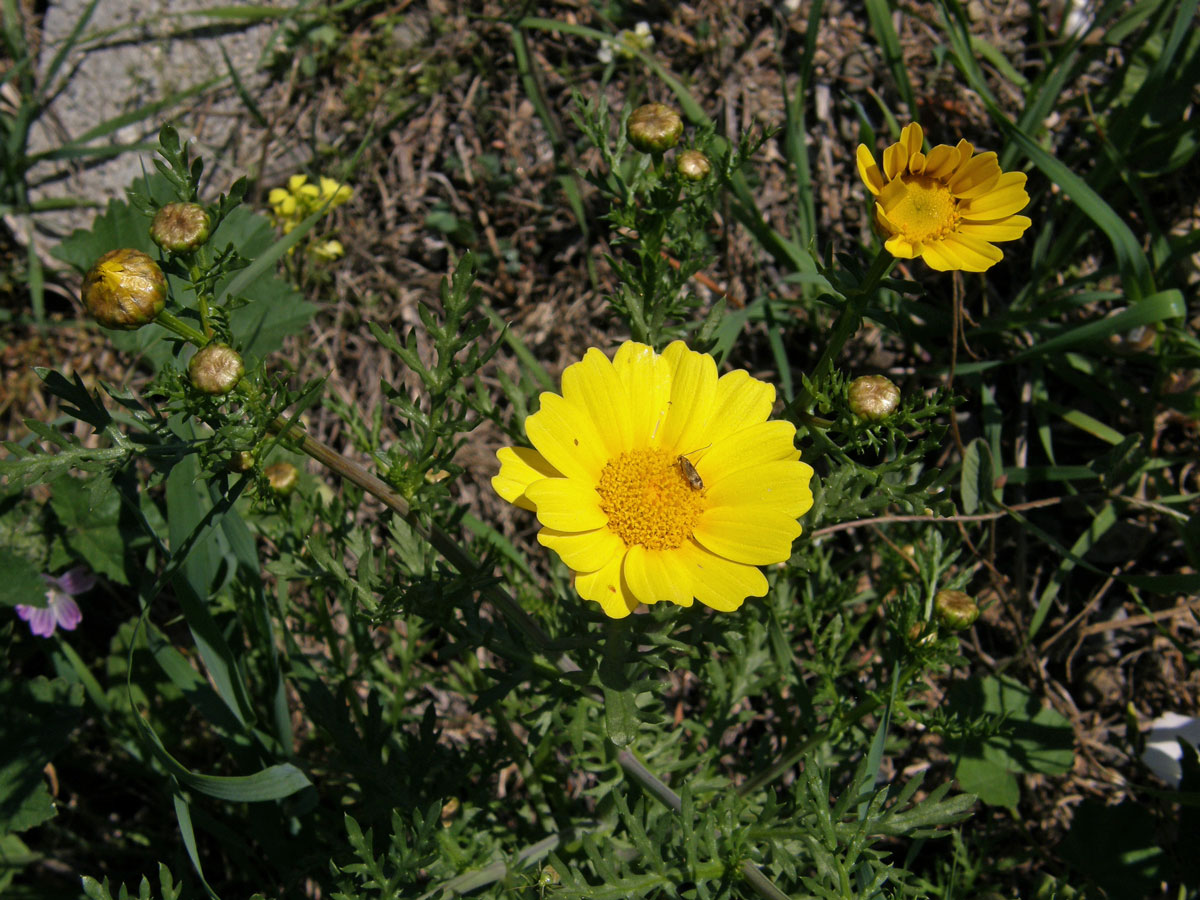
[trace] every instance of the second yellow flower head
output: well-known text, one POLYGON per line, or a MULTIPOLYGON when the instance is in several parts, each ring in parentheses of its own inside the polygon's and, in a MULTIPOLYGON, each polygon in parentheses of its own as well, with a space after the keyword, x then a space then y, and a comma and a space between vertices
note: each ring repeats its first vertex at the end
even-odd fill
POLYGON ((994 152, 975 154, 973 145, 962 139, 956 146, 937 145, 926 155, 923 150, 924 135, 920 125, 913 123, 903 128, 899 141, 884 149, 882 170, 865 144, 857 149, 858 172, 875 199, 875 224, 885 240, 885 248, 896 258, 922 258, 930 267, 939 270, 985 271, 1004 257, 994 243, 1018 239, 1031 224, 1031 219, 1016 214, 1029 203, 1024 172, 1002 172, 994 152))

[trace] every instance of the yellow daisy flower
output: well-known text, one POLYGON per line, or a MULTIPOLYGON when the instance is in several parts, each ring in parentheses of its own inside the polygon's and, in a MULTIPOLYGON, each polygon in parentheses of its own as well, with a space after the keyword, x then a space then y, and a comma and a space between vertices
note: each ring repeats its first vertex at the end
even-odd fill
POLYGON ((491 483, 504 500, 535 512, 542 527, 538 542, 555 551, 575 574, 574 585, 581 597, 599 603, 608 617, 624 618, 641 603, 669 602, 688 607, 696 600, 716 610, 735 611, 748 596, 764 596, 768 583, 758 566, 785 561, 801 528, 796 519, 812 507, 811 467, 799 460, 792 423, 768 420, 775 397, 775 388, 740 369, 718 377, 714 359, 675 341, 661 355, 641 343, 625 342, 611 361, 595 347, 562 373, 562 394, 542 393, 540 410, 524 422, 533 449, 506 447, 496 453, 502 467, 491 483))
POLYGON ((985 271, 1004 257, 994 243, 1018 239, 1031 224, 1029 217, 1014 215, 1028 204, 1025 173, 1001 171, 994 151, 975 155, 973 145, 962 139, 957 146, 938 145, 927 154, 922 152, 924 137, 921 126, 913 122, 902 130, 900 140, 884 150, 882 172, 869 149, 860 143, 856 153, 859 174, 875 199, 875 221, 885 240, 885 247, 894 257, 921 258, 934 270, 985 271))

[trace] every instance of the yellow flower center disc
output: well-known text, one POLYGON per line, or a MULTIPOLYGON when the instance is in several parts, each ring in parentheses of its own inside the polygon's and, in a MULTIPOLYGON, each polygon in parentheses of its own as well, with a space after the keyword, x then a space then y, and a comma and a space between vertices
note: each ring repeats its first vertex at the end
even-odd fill
POLYGON ((609 518, 608 527, 629 546, 639 545, 651 550, 667 550, 679 547, 690 537, 704 507, 704 490, 692 487, 678 461, 678 456, 661 449, 648 448, 623 453, 605 464, 596 489, 601 499, 600 507, 609 518))
POLYGON ((957 228, 960 220, 957 201, 947 186, 941 181, 925 176, 909 174, 901 177, 905 191, 891 208, 885 210, 888 219, 898 227, 906 240, 916 242, 940 239, 957 228))

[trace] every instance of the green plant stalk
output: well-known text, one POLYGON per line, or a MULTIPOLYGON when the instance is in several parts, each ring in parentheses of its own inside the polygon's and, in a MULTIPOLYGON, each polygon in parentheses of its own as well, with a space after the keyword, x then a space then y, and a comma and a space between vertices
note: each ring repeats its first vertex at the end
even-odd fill
POLYGON ((841 311, 825 349, 810 377, 815 382, 827 376, 832 369, 834 360, 851 336, 856 333, 861 323, 868 299, 875 294, 880 283, 895 263, 895 258, 885 249, 881 248, 859 286, 847 295, 846 302, 841 311))
POLYGON ((157 315, 154 321, 188 341, 199 347, 205 346, 209 340, 203 332, 197 330, 171 313, 164 310, 157 315))
MULTIPOLYGON (((831 739, 847 727, 875 711, 885 701, 875 696, 859 702, 844 718, 836 722, 823 733, 815 734, 787 753, 778 761, 768 769, 754 776, 738 787, 739 795, 745 796, 773 781, 788 771, 813 748, 831 739)), ((902 670, 896 684, 906 683, 914 677, 920 669, 918 665, 911 665, 902 670)))
MULTIPOLYGON (((682 800, 674 791, 651 772, 629 750, 620 750, 617 755, 618 761, 625 773, 666 806, 678 814, 682 812, 682 800)), ((777 888, 750 860, 743 860, 741 867, 741 872, 746 881, 758 895, 769 900, 789 900, 788 896, 777 888)))

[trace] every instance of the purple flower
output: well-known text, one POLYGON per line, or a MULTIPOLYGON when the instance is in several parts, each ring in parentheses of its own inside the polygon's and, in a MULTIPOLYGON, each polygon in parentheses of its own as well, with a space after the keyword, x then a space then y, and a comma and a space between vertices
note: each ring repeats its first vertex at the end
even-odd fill
POLYGON ((78 566, 57 577, 45 574, 40 577, 49 585, 46 595, 47 606, 37 607, 20 604, 16 606, 18 616, 29 623, 32 634, 43 637, 50 637, 58 626, 69 631, 79 626, 82 615, 73 597, 86 592, 96 584, 96 576, 82 566, 78 566))

